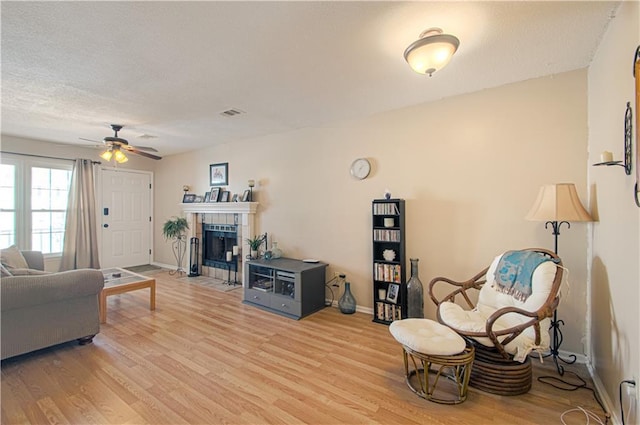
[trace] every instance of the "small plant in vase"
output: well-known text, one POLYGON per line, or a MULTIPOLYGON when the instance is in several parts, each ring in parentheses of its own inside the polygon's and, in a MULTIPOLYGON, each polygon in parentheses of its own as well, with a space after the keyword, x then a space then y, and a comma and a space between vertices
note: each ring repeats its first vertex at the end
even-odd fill
POLYGON ((172 246, 172 250, 177 263, 177 269, 169 274, 184 273, 184 269, 182 267, 186 250, 186 232, 189 228, 186 218, 180 217, 174 217, 169 219, 164 223, 162 232, 165 239, 173 239, 172 246))
POLYGON ((247 238, 246 241, 250 248, 250 255, 251 259, 255 259, 258 258, 258 252, 263 243, 265 243, 267 235, 266 234, 255 236, 252 238, 247 238))

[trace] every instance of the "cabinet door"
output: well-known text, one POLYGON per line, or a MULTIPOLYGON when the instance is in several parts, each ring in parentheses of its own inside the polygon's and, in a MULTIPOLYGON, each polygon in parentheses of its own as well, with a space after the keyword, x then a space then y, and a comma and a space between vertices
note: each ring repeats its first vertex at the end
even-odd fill
POLYGON ((260 291, 267 293, 272 293, 274 285, 274 270, 270 268, 259 266, 253 265, 249 265, 248 288, 253 290, 260 291))
POLYGON ((299 284, 295 283, 299 279, 294 272, 290 272, 281 270, 275 270, 274 279, 274 294, 289 299, 293 299, 300 302, 300 297, 299 284))

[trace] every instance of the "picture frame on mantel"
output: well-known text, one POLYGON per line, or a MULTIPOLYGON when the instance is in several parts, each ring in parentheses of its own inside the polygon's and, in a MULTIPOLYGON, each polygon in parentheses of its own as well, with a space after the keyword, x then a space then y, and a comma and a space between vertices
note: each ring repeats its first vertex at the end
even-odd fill
POLYGON ((196 199, 196 194, 186 193, 183 195, 183 199, 182 202, 185 203, 194 203, 196 199))
POLYGON ((222 163, 210 164, 210 186, 224 186, 228 185, 228 162, 226 163, 222 163))
POLYGON ((212 188, 210 192, 210 196, 209 201, 210 203, 214 203, 218 202, 219 196, 220 196, 221 188, 212 188))

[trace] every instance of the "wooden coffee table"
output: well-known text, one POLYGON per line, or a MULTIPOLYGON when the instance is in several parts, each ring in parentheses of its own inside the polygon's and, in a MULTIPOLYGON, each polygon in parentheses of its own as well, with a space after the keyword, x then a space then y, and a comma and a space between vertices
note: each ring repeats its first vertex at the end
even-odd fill
POLYGON ((118 268, 109 268, 101 270, 105 279, 104 287, 100 293, 99 299, 100 305, 100 323, 106 323, 107 315, 107 305, 106 300, 107 296, 114 295, 141 289, 149 288, 150 292, 150 310, 155 310, 156 283, 154 278, 134 273, 124 269, 118 268))

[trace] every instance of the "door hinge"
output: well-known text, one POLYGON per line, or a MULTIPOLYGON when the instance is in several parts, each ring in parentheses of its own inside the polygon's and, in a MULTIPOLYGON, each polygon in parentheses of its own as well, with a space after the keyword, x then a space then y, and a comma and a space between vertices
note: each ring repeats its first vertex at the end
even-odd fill
POLYGON ((149 189, 153 188, 152 187, 151 182, 149 185, 149 189))
POLYGON ((152 217, 150 215, 149 220, 150 223, 152 221, 152 217))
POLYGON ((149 249, 149 255, 151 255, 152 251, 153 250, 149 249))

